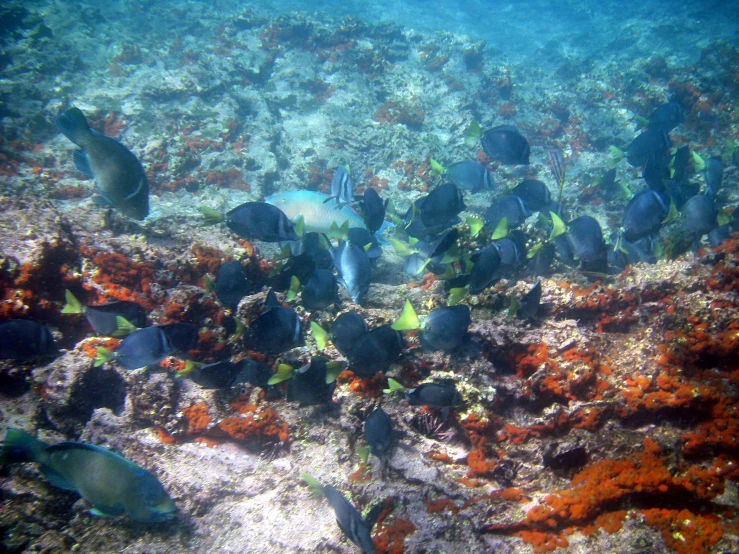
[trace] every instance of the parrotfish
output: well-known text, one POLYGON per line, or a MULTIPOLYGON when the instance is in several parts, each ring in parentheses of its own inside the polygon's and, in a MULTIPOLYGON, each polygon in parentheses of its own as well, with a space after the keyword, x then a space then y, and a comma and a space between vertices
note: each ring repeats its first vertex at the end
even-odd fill
POLYGON ((332 197, 316 191, 299 190, 301 191, 287 191, 274 194, 267 198, 266 202, 280 209, 292 222, 302 215, 306 232, 328 233, 333 225, 340 228, 346 225, 350 228, 357 227, 366 228, 364 221, 357 212, 348 205, 338 206, 336 202, 326 202, 332 197))
POLYGON ((82 149, 74 152, 74 160, 77 169, 86 176, 95 178, 98 192, 105 203, 113 206, 124 214, 138 220, 144 219, 149 214, 149 187, 146 175, 141 163, 124 145, 114 139, 101 134, 89 128, 86 118, 78 108, 72 107, 59 116, 55 122, 57 128, 71 141, 82 149))
POLYGON ((65 442, 49 445, 18 429, 8 429, 0 456, 0 464, 31 462, 39 463, 43 474, 52 485, 69 490, 74 490, 92 505, 93 515, 112 516, 125 514, 135 521, 150 523, 170 520, 175 517, 176 506, 164 489, 156 476, 127 459, 104 448, 89 444, 74 442, 65 442))

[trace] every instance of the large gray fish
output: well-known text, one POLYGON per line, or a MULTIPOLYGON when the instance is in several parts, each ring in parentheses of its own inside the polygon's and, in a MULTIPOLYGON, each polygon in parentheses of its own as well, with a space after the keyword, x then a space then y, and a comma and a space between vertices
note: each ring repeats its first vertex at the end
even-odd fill
POLYGON ((144 169, 136 156, 118 141, 90 129, 83 113, 77 107, 72 107, 57 118, 55 122, 56 127, 70 140, 82 149, 74 152, 74 161, 77 169, 82 173, 96 180, 98 193, 106 204, 111 205, 124 214, 138 220, 142 220, 149 214, 149 187, 144 169))
POLYGON ((127 459, 104 448, 84 443, 70 442, 49 445, 20 430, 10 428, 7 432, 0 456, 0 464, 31 462, 39 463, 43 474, 53 486, 75 491, 92 505, 92 513, 96 515, 111 516, 126 514, 133 520, 141 522, 159 522, 172 519, 175 515, 176 507, 156 477, 151 473, 127 459))

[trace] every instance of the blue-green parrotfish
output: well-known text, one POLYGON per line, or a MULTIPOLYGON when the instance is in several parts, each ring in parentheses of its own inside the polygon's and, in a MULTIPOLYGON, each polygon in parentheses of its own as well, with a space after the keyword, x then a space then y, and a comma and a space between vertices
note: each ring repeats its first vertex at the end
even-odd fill
POLYGON ((127 459, 105 448, 85 443, 67 442, 51 445, 38 440, 24 431, 12 428, 7 430, 0 457, 0 464, 32 462, 40 464, 42 473, 53 486, 75 491, 92 505, 91 514, 106 516, 126 515, 135 521, 147 523, 167 521, 175 517, 176 507, 156 476, 127 459))

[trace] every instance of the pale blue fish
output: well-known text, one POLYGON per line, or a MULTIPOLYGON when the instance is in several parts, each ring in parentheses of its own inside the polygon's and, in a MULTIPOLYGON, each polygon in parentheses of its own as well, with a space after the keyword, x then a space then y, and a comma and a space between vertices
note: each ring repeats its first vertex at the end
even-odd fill
POLYGON ((347 205, 339 207, 336 202, 325 202, 332 197, 319 192, 303 190, 299 191, 287 191, 274 194, 267 198, 266 202, 280 209, 293 222, 299 216, 303 217, 306 232, 328 233, 333 223, 340 227, 347 222, 349 228, 366 228, 364 221, 354 209, 347 205))

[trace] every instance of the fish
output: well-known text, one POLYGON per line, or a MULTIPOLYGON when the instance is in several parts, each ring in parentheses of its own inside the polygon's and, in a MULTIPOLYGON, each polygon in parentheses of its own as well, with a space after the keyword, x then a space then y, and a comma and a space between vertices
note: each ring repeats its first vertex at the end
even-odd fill
POLYGON ((405 392, 405 397, 410 405, 420 405, 438 408, 450 408, 459 406, 464 403, 460 394, 452 384, 443 383, 427 382, 405 392))
POLYGON ((439 186, 434 189, 426 196, 420 211, 420 216, 422 221, 425 226, 430 227, 443 224, 450 221, 462 211, 466 208, 461 192, 455 184, 451 183, 447 183, 439 186))
POLYGON ((671 171, 671 179, 678 183, 682 183, 687 181, 689 163, 694 160, 688 144, 678 147, 673 155, 672 155, 669 166, 671 171))
POLYGON ((264 389, 268 386, 268 382, 274 374, 271 367, 247 358, 245 358, 238 364, 239 370, 232 383, 232 385, 247 383, 264 389))
POLYGON ((614 193, 618 190, 616 178, 616 168, 611 168, 602 175, 598 182, 598 187, 602 189, 605 193, 614 193))
POLYGON ((527 140, 519 132, 515 127, 508 125, 501 125, 493 128, 484 132, 481 137, 482 148, 487 156, 504 164, 509 165, 529 165, 530 148, 527 140))
POLYGON ((160 326, 152 326, 139 329, 128 335, 121 341, 116 350, 112 352, 104 348, 97 348, 98 354, 94 365, 99 366, 113 359, 123 368, 129 370, 134 370, 156 364, 175 353, 176 349, 167 333, 160 326))
POLYGON ((313 356, 309 363, 296 371, 292 379, 289 381, 287 393, 287 400, 293 402, 298 402, 301 407, 311 405, 330 404, 336 384, 335 380, 328 381, 329 370, 328 365, 330 362, 327 358, 320 356, 313 356))
POLYGON ((423 321, 420 328, 419 338, 422 348, 426 351, 436 351, 440 350, 449 351, 461 346, 468 338, 468 330, 471 320, 469 307, 463 303, 452 306, 447 306, 438 308, 429 313, 423 321))
POLYGON ((242 264, 236 260, 230 260, 221 265, 217 271, 213 287, 217 298, 224 307, 234 310, 243 297, 252 292, 252 286, 248 281, 242 264))
POLYGON ((698 194, 689 199, 682 208, 683 222, 683 227, 690 232, 694 233, 697 239, 709 233, 718 226, 717 219, 718 212, 712 196, 698 194))
POLYGON ((379 458, 383 458, 388 454, 396 439, 396 433, 393 428, 392 421, 388 415, 381 407, 377 407, 366 419, 364 423, 364 437, 372 453, 379 458))
POLYGON ((541 211, 550 205, 552 201, 550 191, 542 181, 531 179, 526 179, 511 190, 511 194, 520 198, 527 211, 531 213, 541 211))
POLYGON ((227 212, 225 216, 225 223, 230 230, 242 238, 249 240, 257 240, 268 242, 298 241, 299 237, 294 228, 292 223, 281 209, 267 202, 246 202, 227 212))
POLYGON ((103 336, 117 336, 119 329, 118 316, 123 318, 136 328, 140 328, 146 326, 146 311, 138 303, 130 301, 115 301, 97 305, 83 306, 70 291, 65 290, 66 303, 62 310, 63 314, 78 314, 83 313, 95 332, 103 336))
POLYGON ((337 281, 332 271, 319 268, 310 273, 302 284, 302 303, 305 308, 309 310, 321 310, 325 309, 336 302, 338 298, 338 288, 337 281))
POLYGON ((348 205, 339 206, 336 202, 327 202, 331 197, 319 192, 304 190, 298 191, 289 191, 277 193, 270 196, 265 200, 268 204, 275 206, 286 215, 289 220, 296 221, 298 217, 302 216, 306 232, 329 233, 332 229, 345 227, 350 228, 355 227, 366 228, 364 221, 355 210, 348 205))
POLYGON ((492 241, 492 245, 497 249, 500 256, 500 263, 497 274, 503 276, 508 274, 519 266, 526 258, 526 238, 524 234, 519 231, 513 231, 504 238, 492 241))
POLYGON ((685 121, 685 117, 684 110, 681 104, 676 101, 671 101, 656 108, 648 118, 648 128, 658 129, 666 133, 668 133, 685 121))
POLYGON ((346 312, 339 315, 333 323, 329 331, 329 335, 334 345, 341 354, 348 358, 354 347, 369 331, 367 324, 361 316, 355 312, 346 312))
POLYGON ((0 453, 0 463, 38 463, 44 476, 53 486, 76 492, 92 506, 91 514, 105 516, 127 515, 132 520, 144 523, 164 522, 173 519, 176 514, 176 506, 154 474, 123 457, 103 447, 79 442, 66 442, 50 445, 21 430, 10 428, 7 432, 0 453))
POLYGON ((484 214, 484 219, 487 226, 491 229, 496 229, 503 218, 507 219, 508 228, 513 229, 523 224, 527 218, 532 214, 526 207, 522 199, 518 196, 512 194, 497 198, 486 210, 484 214))
POLYGON ((97 192, 105 203, 112 206, 123 214, 137 220, 144 220, 149 215, 149 184, 142 164, 132 152, 118 141, 90 129, 84 114, 77 107, 71 107, 59 116, 55 121, 56 128, 81 149, 74 152, 75 167, 83 174, 95 179, 97 192))
POLYGON ((321 244, 327 241, 322 236, 314 232, 305 233, 302 243, 303 250, 302 253, 290 257, 285 265, 283 271, 285 275, 295 275, 300 282, 304 282, 311 273, 317 269, 333 269, 333 260, 330 251, 321 244))
POLYGON ((335 513, 337 523, 342 531, 354 544, 360 548, 363 554, 375 554, 376 551, 370 533, 372 525, 368 525, 356 508, 336 489, 330 485, 322 486, 323 494, 333 509, 335 513))
POLYGON ((363 302, 368 292, 371 278, 370 262, 366 252, 363 248, 347 241, 341 241, 339 244, 332 252, 335 267, 339 275, 338 281, 348 292, 353 302, 358 303, 363 302))
POLYGON ((184 353, 192 349, 197 345, 198 337, 198 328, 192 325, 181 323, 169 323, 155 326, 164 332, 168 337, 172 345, 175 350, 184 353))
POLYGON ((659 192, 665 192, 665 184, 670 176, 668 151, 665 148, 654 153, 649 157, 642 170, 642 177, 650 189, 659 192))
POLYGON ((367 187, 364 192, 361 203, 362 211, 365 224, 368 231, 373 235, 380 230, 385 222, 385 218, 387 201, 383 202, 378 193, 372 187, 367 187))
POLYGON ((560 201, 561 199, 561 192, 564 185, 566 168, 565 165, 564 156, 562 152, 559 148, 551 148, 548 152, 551 173, 559 187, 560 193, 560 201))
POLYGON ((359 228, 349 228, 347 235, 347 241, 352 243, 364 249, 369 259, 374 260, 378 258, 382 255, 382 250, 376 239, 367 229, 359 228))
POLYGON ((12 319, 0 322, 0 359, 10 359, 24 362, 51 356, 57 353, 57 348, 50 327, 32 320, 12 319))
POLYGON ((491 243, 485 247, 477 254, 477 258, 468 279, 469 291, 472 294, 478 294, 490 285, 496 279, 495 275, 501 263, 500 253, 497 247, 491 243))
POLYGON ((619 272, 623 271, 627 266, 635 263, 642 262, 653 264, 658 260, 654 254, 654 242, 651 237, 646 237, 632 243, 622 237, 616 239, 618 248, 610 248, 608 251, 608 264, 619 272))
POLYGON ((389 323, 373 329, 358 338, 355 344, 350 347, 347 353, 347 358, 349 362, 349 367, 358 377, 372 377, 378 372, 385 372, 400 354, 405 346, 405 342, 400 332, 393 329, 389 323))
POLYGON ((280 306, 275 295, 274 291, 270 290, 261 313, 256 319, 252 321, 248 328, 249 339, 248 343, 253 350, 267 355, 278 354, 300 345, 302 332, 300 316, 291 308, 280 306))
POLYGON ((201 387, 208 389, 226 388, 232 385, 241 370, 241 365, 228 361, 221 361, 196 367, 189 371, 185 370, 179 373, 185 375, 201 387))
POLYGON ((569 224, 567 233, 563 235, 566 239, 573 255, 577 258, 585 262, 589 262, 594 261, 606 256, 605 245, 601 227, 597 220, 590 216, 585 215, 574 219, 569 224))
POLYGON ((539 309, 542 291, 541 288, 541 281, 538 281, 521 299, 520 304, 516 312, 516 316, 521 319, 527 319, 535 316, 539 309))
POLYGON ((485 166, 475 161, 462 161, 453 164, 446 168, 446 174, 450 181, 460 189, 464 189, 474 193, 486 190, 493 190, 494 184, 490 174, 485 166))
POLYGON ((530 260, 528 266, 528 270, 531 275, 538 276, 547 276, 551 274, 551 267, 555 257, 556 249, 553 242, 548 241, 543 243, 541 247, 533 256, 530 260))
POLYGON ((628 163, 634 167, 639 167, 644 165, 653 154, 670 148, 671 142, 667 134, 664 130, 657 128, 647 128, 634 139, 626 149, 626 158, 628 163))
POLYGON ((723 172, 723 165, 720 157, 712 156, 707 161, 705 165, 704 173, 706 185, 705 195, 715 198, 722 184, 723 172))
POLYGON ((654 235, 660 228, 669 211, 669 199, 662 193, 649 189, 645 189, 636 194, 629 202, 625 209, 622 225, 624 238, 631 243, 644 237, 654 235))
POLYGON ((330 197, 323 202, 328 202, 332 199, 336 201, 336 205, 340 207, 343 205, 351 204, 354 200, 354 184, 344 165, 339 165, 335 171, 331 184, 330 191, 330 197))

